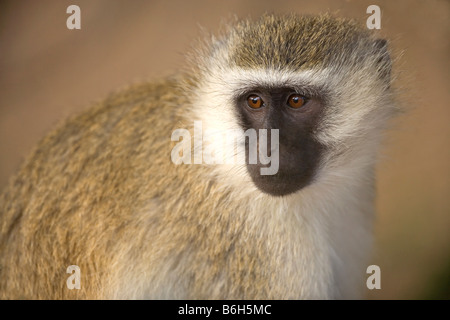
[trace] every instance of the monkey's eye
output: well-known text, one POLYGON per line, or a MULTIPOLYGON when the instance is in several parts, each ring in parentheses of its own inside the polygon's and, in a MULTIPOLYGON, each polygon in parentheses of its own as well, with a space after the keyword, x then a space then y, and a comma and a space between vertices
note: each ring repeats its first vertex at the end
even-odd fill
POLYGON ((252 108, 255 109, 261 108, 262 107, 264 102, 263 101, 261 97, 257 95, 250 95, 247 99, 247 105, 252 108))
POLYGON ((293 94, 290 96, 289 97, 287 102, 290 107, 297 109, 303 106, 306 102, 306 98, 303 96, 299 94, 293 94))

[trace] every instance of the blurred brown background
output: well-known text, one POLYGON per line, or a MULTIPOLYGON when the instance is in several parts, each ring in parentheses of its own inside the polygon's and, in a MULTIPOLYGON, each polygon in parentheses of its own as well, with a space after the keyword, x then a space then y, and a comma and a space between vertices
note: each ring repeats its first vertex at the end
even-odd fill
POLYGON ((329 11, 337 15, 358 19, 364 25, 367 18, 366 9, 371 4, 378 4, 382 11, 381 34, 392 40, 393 52, 403 53, 393 67, 399 78, 395 86, 403 89, 401 100, 408 111, 397 120, 387 139, 382 160, 378 168, 376 242, 377 249, 371 263, 381 266, 381 289, 367 292, 370 299, 393 299, 450 298, 450 136, 449 115, 450 2, 446 1, 328 1, 322 0, 228 1, 72 0, 0 1, 0 189, 4 187, 8 179, 16 170, 33 145, 61 119, 84 108, 129 83, 171 74, 184 64, 183 54, 190 48, 191 41, 200 34, 200 26, 214 32, 219 28, 220 22, 234 14, 240 17, 256 17, 265 12, 313 14, 329 11), (71 3, 81 7, 81 30, 67 30, 66 25, 66 9, 71 3))

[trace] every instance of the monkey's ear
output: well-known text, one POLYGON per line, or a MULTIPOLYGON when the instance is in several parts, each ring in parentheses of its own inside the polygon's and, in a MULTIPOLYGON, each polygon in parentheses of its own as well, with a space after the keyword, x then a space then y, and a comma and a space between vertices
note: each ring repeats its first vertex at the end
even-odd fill
POLYGON ((392 65, 390 56, 388 48, 388 44, 387 40, 383 39, 376 39, 374 42, 374 47, 378 58, 376 62, 378 72, 381 77, 390 85, 391 77, 391 71, 392 65))

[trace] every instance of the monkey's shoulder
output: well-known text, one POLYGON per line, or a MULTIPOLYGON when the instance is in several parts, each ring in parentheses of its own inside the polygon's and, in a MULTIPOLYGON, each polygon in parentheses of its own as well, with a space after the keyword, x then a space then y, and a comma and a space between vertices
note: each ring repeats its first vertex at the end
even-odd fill
MULTIPOLYGON (((77 190, 82 194, 86 194, 95 189, 102 190, 102 194, 117 194, 119 186, 129 182, 130 178, 145 174, 150 175, 149 171, 155 169, 154 163, 160 158, 164 148, 170 148, 170 133, 178 118, 178 113, 174 111, 177 104, 181 103, 177 79, 167 79, 156 82, 144 83, 130 86, 113 94, 78 114, 66 119, 40 141, 24 162, 19 171, 11 180, 9 186, 4 190, 0 208, 5 213, 9 203, 23 203, 25 208, 29 198, 37 198, 41 201, 58 201, 77 190)), ((19 208, 18 212, 24 210, 19 208)))

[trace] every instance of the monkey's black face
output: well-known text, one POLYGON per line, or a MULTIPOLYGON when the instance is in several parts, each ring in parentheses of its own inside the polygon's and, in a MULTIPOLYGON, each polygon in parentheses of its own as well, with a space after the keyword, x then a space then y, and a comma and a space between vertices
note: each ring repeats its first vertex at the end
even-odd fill
POLYGON ((269 168, 273 164, 262 161, 259 156, 257 161, 251 161, 250 154, 252 147, 249 139, 246 139, 246 163, 248 171, 254 183, 261 191, 274 196, 283 196, 297 191, 311 183, 318 166, 323 148, 314 138, 314 131, 321 117, 323 102, 317 98, 305 96, 290 88, 256 88, 237 98, 237 112, 244 130, 253 129, 258 133, 262 129, 266 129, 267 135, 266 141, 262 140, 259 133, 257 149, 261 151, 261 143, 267 143, 266 153, 271 162, 278 160, 278 170, 273 174, 262 174, 261 168, 269 168), (271 129, 278 129, 278 148, 273 144, 277 140, 272 138, 275 132, 271 129), (277 150, 279 154, 274 154, 277 150))

